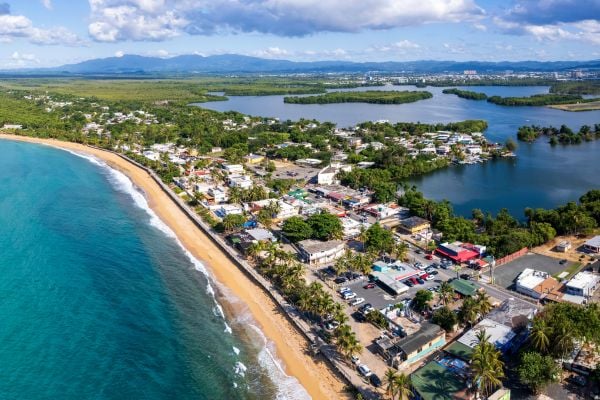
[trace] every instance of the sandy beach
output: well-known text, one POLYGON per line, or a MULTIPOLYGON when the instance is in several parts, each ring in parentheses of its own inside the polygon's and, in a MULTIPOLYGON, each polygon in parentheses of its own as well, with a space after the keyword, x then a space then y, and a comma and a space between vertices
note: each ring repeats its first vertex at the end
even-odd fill
POLYGON ((289 322, 270 297, 231 262, 225 254, 184 214, 153 180, 147 172, 112 153, 88 147, 80 144, 49 139, 42 139, 4 134, 0 134, 0 139, 5 139, 44 144, 59 148, 72 150, 94 156, 104 161, 110 166, 126 174, 145 194, 151 208, 175 233, 181 242, 193 255, 204 263, 215 280, 226 288, 238 301, 223 305, 227 312, 234 313, 235 304, 241 302, 245 304, 266 337, 275 344, 276 356, 283 364, 286 374, 296 377, 313 399, 340 399, 349 397, 344 391, 345 384, 339 379, 322 359, 315 359, 306 353, 308 342, 289 322))

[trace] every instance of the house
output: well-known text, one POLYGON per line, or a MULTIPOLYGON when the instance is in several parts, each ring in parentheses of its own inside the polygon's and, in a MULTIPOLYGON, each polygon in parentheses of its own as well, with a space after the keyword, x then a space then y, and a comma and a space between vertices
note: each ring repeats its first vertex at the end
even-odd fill
POLYGON ((22 129, 22 125, 18 124, 4 124, 2 128, 3 129, 18 130, 22 129))
POLYGON ((591 253, 600 253, 600 235, 598 235, 584 243, 583 246, 585 250, 591 253))
POLYGON ((320 171, 319 172, 317 176, 317 183, 321 185, 332 185, 336 183, 335 177, 338 171, 338 169, 333 167, 331 165, 324 168, 320 171))
POLYGON ((492 344, 499 350, 504 353, 507 353, 512 347, 512 341, 518 335, 510 327, 487 318, 485 318, 477 324, 457 340, 460 343, 473 349, 478 343, 477 334, 484 330, 489 337, 488 341, 492 344))
POLYGON ((222 164, 222 168, 227 172, 230 174, 242 174, 244 173, 244 169, 242 165, 238 164, 222 164))
POLYGON ((300 241, 298 244, 302 260, 306 263, 313 265, 328 263, 335 261, 345 253, 345 242, 338 240, 331 240, 326 242, 315 240, 309 240, 300 241))
POLYGON ((430 229, 430 222, 427 220, 417 216, 413 216, 400 221, 400 226, 399 224, 400 229, 412 235, 430 229))
POLYGON ((227 195, 223 189, 219 188, 214 188, 210 187, 208 191, 208 195, 212 197, 214 202, 214 203, 218 204, 224 202, 226 202, 228 199, 227 195))
POLYGON ((244 231, 253 239, 251 240, 253 240, 257 242, 276 242, 277 240, 275 236, 274 236, 272 232, 266 229, 259 228, 256 228, 252 229, 248 229, 244 231))
POLYGON ((224 204, 217 208, 215 212, 219 217, 223 218, 229 215, 243 214, 243 210, 240 206, 229 204, 224 204))
POLYGON ((571 295, 584 297, 588 297, 592 296, 598 287, 600 280, 600 276, 592 272, 584 271, 578 273, 566 283, 566 293, 571 295))
POLYGON ((572 247, 571 242, 567 241, 561 241, 555 246, 555 250, 558 252, 562 252, 564 253, 568 251, 572 247))
POLYGON ((538 271, 527 267, 517 278, 516 283, 516 291, 536 299, 540 299, 558 289, 560 285, 558 281, 547 273, 542 271, 538 271))
POLYGON ((228 179, 228 183, 230 187, 237 187, 241 189, 249 189, 253 184, 253 180, 252 182, 251 178, 246 175, 231 175, 228 179))
POLYGON ((265 160, 265 157, 261 155, 251 154, 248 155, 244 157, 245 162, 252 165, 259 164, 265 160))
POLYGON ((398 341, 395 346, 400 350, 395 358, 389 361, 390 365, 395 366, 403 365, 407 366, 419 361, 434 351, 445 345, 445 331, 438 325, 427 322, 425 322, 417 332, 398 341))

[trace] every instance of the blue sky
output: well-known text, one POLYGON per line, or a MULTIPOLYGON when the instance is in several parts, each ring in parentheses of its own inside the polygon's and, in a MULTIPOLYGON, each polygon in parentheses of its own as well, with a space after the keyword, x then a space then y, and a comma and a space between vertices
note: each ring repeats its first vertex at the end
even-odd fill
POLYGON ((600 59, 600 0, 256 0, 0 0, 0 69, 11 68, 53 66, 94 58, 134 54, 168 57, 183 54, 211 54, 234 53, 270 58, 301 60, 403 61, 428 59, 447 60, 579 60, 600 59))

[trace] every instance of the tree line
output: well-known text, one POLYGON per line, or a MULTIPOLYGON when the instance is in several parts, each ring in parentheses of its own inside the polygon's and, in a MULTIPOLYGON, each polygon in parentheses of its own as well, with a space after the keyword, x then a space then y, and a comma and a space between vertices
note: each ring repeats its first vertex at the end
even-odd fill
POLYGON ((579 144, 585 141, 592 141, 600 138, 600 124, 595 124, 593 127, 589 125, 584 125, 576 132, 571 129, 567 126, 563 124, 558 128, 551 126, 547 127, 543 127, 535 125, 527 126, 522 126, 518 129, 517 138, 522 141, 533 142, 543 136, 548 137, 550 145, 564 144, 562 145, 579 144))
POLYGON ((441 93, 448 94, 453 94, 461 98, 473 100, 485 100, 489 97, 484 93, 471 91, 461 90, 457 88, 452 88, 450 89, 444 89, 441 93))
POLYGON ((362 103, 385 104, 401 104, 414 102, 434 97, 431 93, 426 91, 366 91, 362 92, 356 91, 349 91, 347 92, 331 92, 321 95, 300 97, 296 96, 288 97, 284 97, 284 103, 301 104, 319 104, 342 103, 362 103))

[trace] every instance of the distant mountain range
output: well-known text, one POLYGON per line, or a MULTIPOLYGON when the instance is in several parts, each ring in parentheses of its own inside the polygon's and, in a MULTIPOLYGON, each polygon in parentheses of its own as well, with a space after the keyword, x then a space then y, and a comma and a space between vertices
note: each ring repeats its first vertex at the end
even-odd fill
POLYGON ((51 68, 4 71, 4 74, 16 75, 21 74, 34 75, 135 75, 186 74, 206 74, 281 73, 360 73, 373 72, 394 73, 407 72, 428 73, 461 72, 465 70, 475 70, 481 73, 491 73, 511 70, 516 72, 533 71, 547 72, 552 71, 566 71, 575 69, 592 70, 600 70, 600 60, 586 61, 566 61, 544 62, 539 61, 501 62, 484 62, 472 61, 466 62, 444 61, 369 62, 329 61, 301 62, 267 59, 231 54, 209 56, 185 55, 169 58, 148 57, 135 55, 97 59, 51 68))

